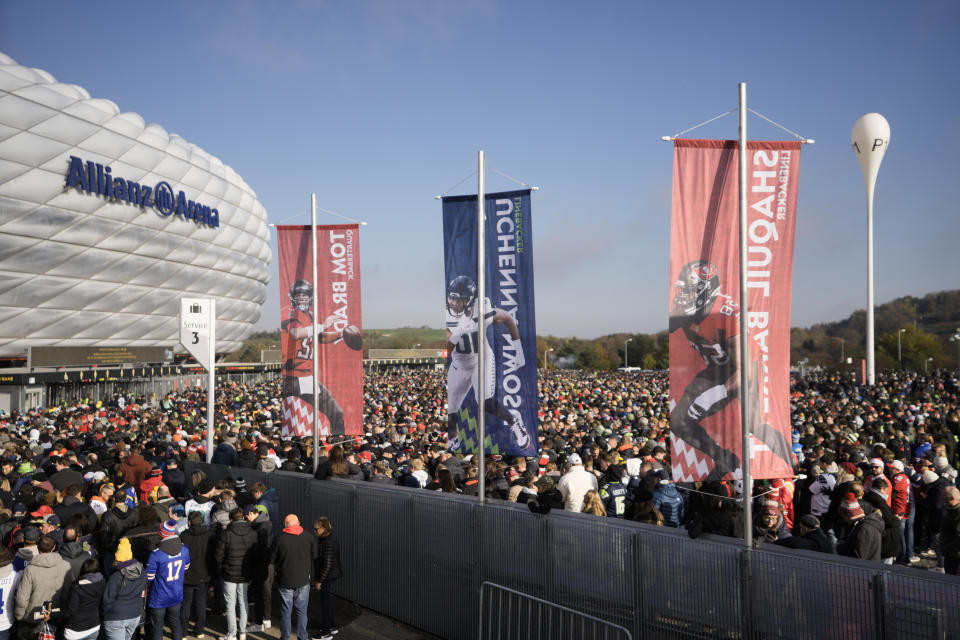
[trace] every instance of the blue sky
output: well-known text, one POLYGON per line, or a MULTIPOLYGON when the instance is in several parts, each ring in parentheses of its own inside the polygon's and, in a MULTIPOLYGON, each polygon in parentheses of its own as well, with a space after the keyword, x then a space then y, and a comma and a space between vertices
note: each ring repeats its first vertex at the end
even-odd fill
MULTIPOLYGON (((309 193, 317 192, 319 206, 370 223, 361 232, 364 324, 368 327, 441 326, 443 306, 442 228, 437 195, 475 171, 477 149, 487 152, 488 191, 516 188, 495 169, 541 188, 532 198, 538 334, 587 336, 666 329, 669 294, 668 260, 672 146, 659 140, 737 106, 737 82, 747 82, 748 106, 817 142, 802 149, 792 319, 795 327, 838 319, 865 305, 866 217, 862 174, 849 144, 852 125, 861 114, 876 110, 888 119, 892 133, 876 189, 876 301, 960 287, 960 213, 955 194, 960 158, 958 2, 846 2, 842 3, 584 2, 355 1, 303 2, 32 3, 0 1, 0 50, 24 65, 37 67, 181 135, 231 165, 257 193, 273 223, 309 223, 309 193)), ((736 138, 736 112, 689 135, 710 138, 736 138)), ((275 264, 260 329, 279 327, 275 264)), ((752 115, 747 128, 752 139, 784 139, 790 136, 752 115)), ((473 177, 452 193, 475 192, 473 177)))

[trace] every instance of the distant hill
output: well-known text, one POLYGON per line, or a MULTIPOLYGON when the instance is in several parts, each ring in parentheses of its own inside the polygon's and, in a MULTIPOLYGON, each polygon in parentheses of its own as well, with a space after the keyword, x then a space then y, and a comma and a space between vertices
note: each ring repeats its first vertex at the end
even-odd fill
MULTIPOLYGON (((415 348, 417 344, 421 349, 444 349, 446 340, 444 329, 435 329, 423 326, 418 328, 407 327, 392 329, 368 329, 363 332, 364 340, 364 357, 369 349, 406 349, 415 348)), ((258 332, 253 334, 246 340, 242 349, 231 357, 231 359, 244 362, 260 362, 260 350, 281 349, 281 336, 279 329, 271 332, 258 332)))
MULTIPOLYGON (((932 367, 958 365, 958 343, 948 341, 960 326, 960 289, 928 294, 921 298, 907 296, 875 307, 875 334, 877 346, 877 365, 880 369, 897 367, 897 336, 900 329, 902 363, 907 369, 922 370, 926 361, 932 367)), ((550 366, 602 370, 624 366, 624 344, 630 347, 626 364, 651 369, 663 369, 669 366, 667 332, 652 334, 613 334, 593 339, 565 338, 537 336, 537 353, 540 367, 544 366, 544 355, 548 354, 550 366)), ((866 313, 859 309, 844 320, 791 329, 791 364, 807 358, 810 366, 840 367, 846 357, 864 358, 866 313)), ((445 330, 422 326, 391 329, 369 329, 364 331, 364 355, 370 348, 403 349, 415 348, 444 349, 445 330)), ((280 347, 280 331, 254 333, 231 359, 243 361, 260 361, 260 350, 280 347)))
MULTIPOLYGON (((897 336, 900 329, 906 330, 901 335, 900 343, 903 367, 917 370, 923 369, 925 359, 933 357, 930 366, 957 366, 957 343, 948 342, 960 326, 960 289, 928 294, 920 299, 909 295, 875 307, 875 338, 877 346, 877 367, 889 368, 897 366, 897 336)), ((839 365, 842 357, 864 358, 865 354, 866 310, 857 310, 846 319, 835 322, 818 324, 806 329, 794 328, 791 332, 791 362, 797 362, 808 357, 810 365, 839 365)))

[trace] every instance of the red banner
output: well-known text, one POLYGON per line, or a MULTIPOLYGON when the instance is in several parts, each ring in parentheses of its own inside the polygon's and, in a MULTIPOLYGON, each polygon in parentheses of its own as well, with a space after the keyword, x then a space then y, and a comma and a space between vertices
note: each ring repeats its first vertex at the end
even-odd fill
MULTIPOLYGON (((739 479, 742 444, 740 394, 740 309, 738 147, 737 141, 677 140, 675 144, 671 239, 670 370, 672 463, 675 481, 739 479)), ((793 476, 789 413, 789 369, 791 290, 800 142, 748 142, 747 174, 748 264, 747 270, 750 372, 751 476, 758 479, 793 476)))
POLYGON ((358 224, 317 226, 317 284, 312 283, 312 251, 309 226, 278 226, 279 281, 281 301, 281 326, 283 369, 283 436, 308 436, 313 434, 313 406, 315 392, 319 411, 319 431, 321 435, 359 434, 363 432, 362 416, 363 398, 361 301, 358 224), (317 378, 313 372, 314 325, 316 321, 319 340, 317 378), (314 319, 314 296, 318 313, 314 319))

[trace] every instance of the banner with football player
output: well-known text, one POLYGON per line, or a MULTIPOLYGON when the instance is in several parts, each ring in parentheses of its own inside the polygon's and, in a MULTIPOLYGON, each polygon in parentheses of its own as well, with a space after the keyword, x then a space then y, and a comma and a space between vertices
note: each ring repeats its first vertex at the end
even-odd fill
POLYGON ((312 436, 314 395, 316 394, 319 413, 319 434, 324 435, 358 434, 363 432, 362 329, 358 224, 317 226, 317 283, 312 282, 311 226, 277 226, 277 233, 281 307, 283 436, 312 436), (317 325, 319 343, 317 377, 313 375, 314 324, 317 325), (317 301, 317 318, 314 317, 314 297, 317 301))
POLYGON ((740 398, 740 340, 749 339, 749 418, 752 441, 751 476, 758 479, 793 476, 789 413, 789 370, 791 291, 800 142, 747 142, 748 302, 749 336, 740 336, 738 146, 736 141, 675 140, 670 270, 671 296, 669 325, 672 463, 675 481, 741 479, 742 440, 740 398))
POLYGON ((482 332, 478 316, 479 305, 477 282, 477 195, 443 197, 443 212, 446 292, 445 303, 447 350, 448 447, 468 453, 479 451, 477 419, 479 378, 482 378, 485 416, 485 451, 496 454, 533 456, 537 447, 537 368, 530 190, 485 194, 486 229, 485 244, 486 269, 485 274, 486 297, 482 332), (484 348, 485 373, 478 377, 478 353, 484 348))

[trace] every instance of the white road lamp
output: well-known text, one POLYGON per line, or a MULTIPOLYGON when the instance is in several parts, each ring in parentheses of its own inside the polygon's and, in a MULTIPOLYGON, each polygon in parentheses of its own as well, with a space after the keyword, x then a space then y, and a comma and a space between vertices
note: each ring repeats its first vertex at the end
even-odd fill
POLYGON ((901 338, 902 334, 907 330, 902 327, 898 332, 898 364, 900 369, 902 369, 902 361, 901 342, 901 338))
POLYGON ((628 362, 628 343, 632 341, 633 339, 634 338, 629 338, 625 340, 624 367, 625 369, 629 367, 628 362))
POLYGON ((851 142, 863 172, 867 198, 867 315, 866 338, 867 384, 871 386, 875 384, 874 310, 873 204, 876 179, 879 168, 890 140, 890 127, 885 118, 877 113, 869 113, 860 117, 854 125, 851 135, 851 142))
POLYGON ((548 358, 547 354, 554 351, 554 349, 553 348, 549 348, 545 350, 544 355, 544 369, 546 370, 548 367, 548 358))
POLYGON ((958 371, 960 371, 960 328, 957 328, 956 334, 950 337, 949 340, 951 342, 957 342, 958 346, 958 371))

